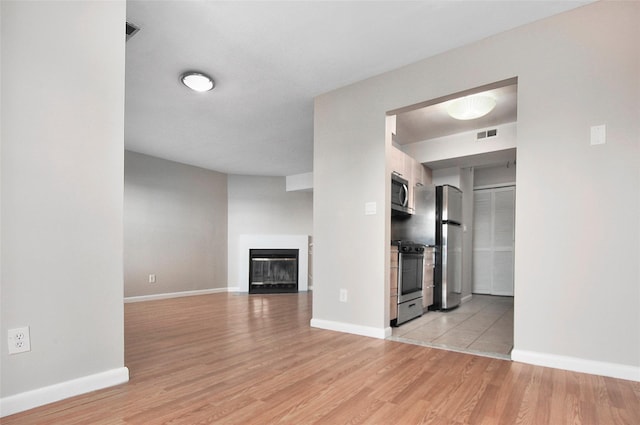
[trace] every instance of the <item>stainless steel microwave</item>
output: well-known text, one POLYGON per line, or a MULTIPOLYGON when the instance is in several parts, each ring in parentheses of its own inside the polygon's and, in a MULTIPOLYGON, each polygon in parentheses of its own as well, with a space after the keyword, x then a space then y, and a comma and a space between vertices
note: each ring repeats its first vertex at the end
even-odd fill
POLYGON ((396 173, 394 172, 391 177, 391 209, 392 215, 409 215, 411 212, 408 203, 408 181, 396 173))

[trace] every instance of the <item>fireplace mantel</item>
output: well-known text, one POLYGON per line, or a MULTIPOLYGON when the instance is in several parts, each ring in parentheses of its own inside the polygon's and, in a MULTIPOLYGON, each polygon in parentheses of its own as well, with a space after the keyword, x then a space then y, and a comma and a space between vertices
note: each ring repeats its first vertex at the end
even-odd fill
POLYGON ((238 271, 239 283, 238 288, 239 292, 249 292, 249 255, 250 249, 299 249, 298 266, 298 291, 308 291, 308 263, 309 235, 239 235, 239 242, 238 271))

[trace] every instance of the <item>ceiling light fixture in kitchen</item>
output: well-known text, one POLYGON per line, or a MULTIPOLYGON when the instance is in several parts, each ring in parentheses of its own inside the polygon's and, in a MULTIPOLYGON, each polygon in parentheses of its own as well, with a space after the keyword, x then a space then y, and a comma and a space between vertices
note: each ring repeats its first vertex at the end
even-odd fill
POLYGON ((182 74, 181 79, 182 83, 189 88, 195 91, 200 92, 205 92, 213 89, 215 85, 213 79, 207 75, 203 73, 194 71, 189 71, 182 74))
POLYGON ((459 120, 469 120, 478 118, 486 115, 494 109, 496 105, 496 100, 492 97, 484 95, 470 95, 451 101, 447 107, 448 114, 453 118, 459 120))

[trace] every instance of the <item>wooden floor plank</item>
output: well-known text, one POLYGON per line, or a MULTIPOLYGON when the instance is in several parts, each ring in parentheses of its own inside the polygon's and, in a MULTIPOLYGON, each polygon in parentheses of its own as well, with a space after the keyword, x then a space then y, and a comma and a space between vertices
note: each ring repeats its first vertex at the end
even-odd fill
POLYGON ((418 346, 310 328, 311 293, 274 295, 218 294, 125 304, 125 362, 130 371, 130 381, 126 384, 61 401, 1 419, 2 425, 47 424, 167 425, 242 424, 599 424, 640 424, 640 383, 539 367, 418 346))

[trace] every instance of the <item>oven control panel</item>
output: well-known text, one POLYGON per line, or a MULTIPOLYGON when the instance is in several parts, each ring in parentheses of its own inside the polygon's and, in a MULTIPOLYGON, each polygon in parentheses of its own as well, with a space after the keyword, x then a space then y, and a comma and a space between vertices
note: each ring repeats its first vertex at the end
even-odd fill
POLYGON ((393 241, 393 244, 398 246, 399 253, 423 253, 425 250, 425 245, 409 241, 393 241))

